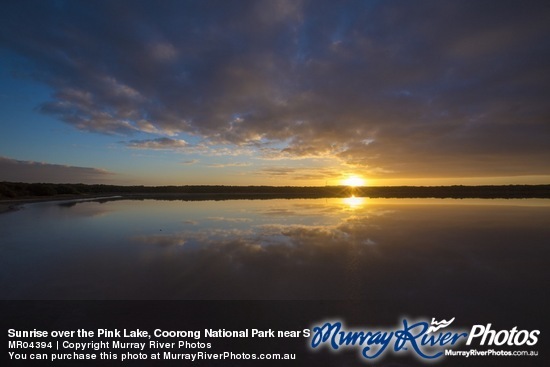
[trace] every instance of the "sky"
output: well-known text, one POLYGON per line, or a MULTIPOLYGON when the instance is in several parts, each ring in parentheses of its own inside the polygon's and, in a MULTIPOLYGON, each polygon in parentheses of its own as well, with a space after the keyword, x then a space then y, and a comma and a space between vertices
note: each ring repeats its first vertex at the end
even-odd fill
POLYGON ((0 181, 166 185, 339 185, 355 175, 368 185, 537 184, 550 182, 550 4, 546 1, 301 1, 297 0, 229 1, 52 1, 8 0, 1 3, 0 23, 0 181))

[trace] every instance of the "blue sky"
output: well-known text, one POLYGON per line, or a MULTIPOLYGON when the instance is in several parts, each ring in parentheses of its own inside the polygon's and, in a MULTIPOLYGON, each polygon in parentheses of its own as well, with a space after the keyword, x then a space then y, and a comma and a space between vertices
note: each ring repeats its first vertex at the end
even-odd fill
POLYGON ((550 183, 550 47, 549 6, 543 1, 510 2, 482 1, 465 3, 453 1, 398 2, 358 1, 161 1, 22 1, 3 2, 0 26, 0 180, 17 181, 110 183, 121 184, 333 185, 354 174, 374 185, 394 185, 550 183))

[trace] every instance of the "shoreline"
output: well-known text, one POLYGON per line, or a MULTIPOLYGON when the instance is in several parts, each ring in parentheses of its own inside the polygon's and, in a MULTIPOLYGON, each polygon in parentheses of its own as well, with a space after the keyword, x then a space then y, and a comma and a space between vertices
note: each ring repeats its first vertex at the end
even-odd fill
POLYGON ((502 198, 550 198, 550 184, 540 185, 493 185, 471 186, 456 185, 446 186, 234 186, 212 185, 176 186, 129 186, 107 185, 73 184, 27 183, 0 182, 0 203, 4 202, 13 203, 63 199, 76 199, 103 196, 121 195, 125 197, 180 197, 191 200, 201 199, 205 200, 229 198, 316 198, 347 197, 351 196, 377 198, 485 198, 489 199, 502 198))
POLYGON ((0 203, 0 214, 12 212, 22 209, 22 206, 17 204, 14 204, 0 203))
POLYGON ((497 190, 489 192, 484 190, 476 193, 454 192, 432 190, 414 191, 413 187, 403 191, 385 190, 371 192, 368 187, 353 188, 349 187, 339 191, 318 191, 314 192, 300 191, 284 191, 275 192, 267 190, 263 192, 189 192, 185 193, 179 192, 166 192, 162 193, 144 192, 120 192, 89 194, 68 194, 0 199, 0 214, 21 210, 27 204, 55 201, 78 201, 101 200, 168 200, 201 201, 245 200, 294 199, 337 198, 344 198, 352 196, 370 198, 421 199, 425 198, 446 199, 487 199, 550 199, 548 194, 530 195, 524 192, 505 195, 497 190))
POLYGON ((78 195, 54 195, 56 196, 36 197, 32 197, 9 199, 0 199, 0 214, 6 213, 13 212, 23 209, 25 204, 30 204, 42 202, 58 201, 71 200, 94 200, 104 198, 106 198, 105 195, 94 195, 90 196, 78 195))

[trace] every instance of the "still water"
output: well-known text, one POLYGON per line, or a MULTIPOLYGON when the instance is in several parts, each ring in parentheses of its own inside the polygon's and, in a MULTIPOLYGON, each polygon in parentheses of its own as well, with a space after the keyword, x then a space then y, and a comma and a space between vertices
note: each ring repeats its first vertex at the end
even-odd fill
POLYGON ((545 303, 549 278, 548 263, 550 251, 550 200, 470 200, 333 198, 329 199, 195 201, 167 200, 118 200, 40 203, 28 205, 20 211, 0 215, 0 298, 5 299, 192 299, 317 300, 372 300, 378 302, 426 302, 436 300, 467 305, 470 300, 487 299, 496 302, 508 302, 511 298, 545 303))

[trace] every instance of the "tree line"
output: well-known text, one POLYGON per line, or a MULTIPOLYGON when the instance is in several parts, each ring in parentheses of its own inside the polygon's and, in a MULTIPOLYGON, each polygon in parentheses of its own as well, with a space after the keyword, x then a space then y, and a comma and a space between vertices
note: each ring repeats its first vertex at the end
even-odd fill
POLYGON ((506 185, 464 186, 460 185, 450 186, 401 186, 381 187, 367 186, 363 187, 329 186, 306 187, 300 186, 235 186, 213 185, 159 186, 129 186, 94 184, 65 184, 43 183, 0 182, 0 199, 18 199, 38 197, 73 196, 118 195, 156 195, 160 194, 185 195, 224 195, 247 196, 302 197, 348 197, 352 195, 365 197, 382 198, 550 198, 550 185, 506 185))

